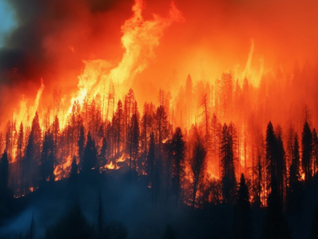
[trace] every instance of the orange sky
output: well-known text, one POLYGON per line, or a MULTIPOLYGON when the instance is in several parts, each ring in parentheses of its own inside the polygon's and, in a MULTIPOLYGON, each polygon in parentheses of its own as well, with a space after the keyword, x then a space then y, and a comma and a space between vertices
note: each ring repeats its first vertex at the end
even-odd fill
MULTIPOLYGON (((159 88, 175 91, 184 83, 187 75, 191 74, 193 81, 204 79, 214 82, 224 71, 243 72, 250 51, 252 38, 254 43, 254 49, 251 65, 255 72, 259 72, 263 60, 265 73, 280 68, 291 73, 296 59, 302 64, 307 60, 316 65, 317 57, 318 27, 318 2, 310 0, 300 1, 275 0, 265 1, 239 0, 213 1, 175 0, 175 5, 182 13, 185 21, 172 23, 164 32, 159 44, 154 50, 155 56, 148 59, 148 66, 129 83, 133 88, 139 101, 156 101, 159 88)), ((67 1, 48 1, 24 7, 19 0, 10 2, 16 9, 20 25, 8 39, 6 47, 0 50, 0 57, 2 92, 1 107, 11 105, 13 99, 19 99, 23 94, 33 100, 40 85, 40 78, 43 77, 45 87, 42 98, 52 101, 51 91, 61 89, 63 94, 67 95, 77 89, 78 77, 84 70, 83 60, 103 59, 115 66, 119 63, 124 52, 121 43, 121 27, 132 14, 131 9, 134 1, 107 1, 103 3, 97 0, 67 1)), ((146 21, 152 19, 153 12, 167 18, 170 6, 170 0, 156 1, 150 0, 146 2, 143 14, 146 21)))

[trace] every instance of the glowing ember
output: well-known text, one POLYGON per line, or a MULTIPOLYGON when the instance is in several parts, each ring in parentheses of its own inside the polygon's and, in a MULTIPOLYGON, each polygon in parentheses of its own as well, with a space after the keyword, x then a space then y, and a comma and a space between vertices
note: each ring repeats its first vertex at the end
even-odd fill
POLYGON ((109 162, 111 163, 106 164, 104 167, 104 168, 112 170, 115 169, 115 163, 114 165, 112 161, 109 162))

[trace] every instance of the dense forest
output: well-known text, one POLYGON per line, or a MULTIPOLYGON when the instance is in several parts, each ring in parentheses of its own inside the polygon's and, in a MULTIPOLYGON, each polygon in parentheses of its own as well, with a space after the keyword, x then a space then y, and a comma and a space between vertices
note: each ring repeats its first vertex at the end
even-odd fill
POLYGON ((0 0, 0 83, 0 239, 240 239, 318 238, 318 80, 317 47, 318 1, 305 0, 245 1, 203 0, 199 1, 175 0, 148 1, 144 0, 98 0, 38 1, 0 0))
MULTIPOLYGON (((264 109, 276 118, 275 105, 262 108, 255 96, 262 94, 263 87, 255 87, 245 79, 242 86, 233 80, 231 73, 224 73, 214 87, 200 80, 194 86, 190 74, 184 87, 180 88, 179 95, 172 100, 171 93, 159 90, 157 107, 154 103, 144 103, 142 114, 132 89, 122 98, 115 102, 114 90, 105 96, 86 97, 82 105, 75 101, 65 120, 59 118, 59 108, 31 116, 31 125, 9 121, 0 137, 2 155, 0 163, 1 219, 3 238, 185 238, 301 238, 317 237, 318 220, 317 205, 318 136, 314 124, 312 105, 300 107, 301 128, 298 124, 274 124, 271 120, 262 125, 266 118, 261 116, 264 109)), ((279 91, 268 90, 264 99, 269 103, 281 95, 279 91)), ((285 115, 281 112, 284 123, 294 114, 285 115)), ((277 82, 268 89, 281 87, 277 82)), ((288 100, 281 100, 282 107, 288 104, 288 100)))

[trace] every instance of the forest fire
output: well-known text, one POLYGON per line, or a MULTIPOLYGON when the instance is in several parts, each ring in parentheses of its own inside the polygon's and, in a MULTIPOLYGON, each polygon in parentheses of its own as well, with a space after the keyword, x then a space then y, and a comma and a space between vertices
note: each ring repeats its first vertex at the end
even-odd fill
MULTIPOLYGON (((89 0, 81 1, 75 8, 59 1, 53 6, 43 4, 52 19, 47 19, 39 12, 39 19, 43 18, 43 25, 36 25, 41 44, 34 46, 26 42, 27 54, 15 60, 5 59, 7 53, 0 48, 0 72, 3 76, 0 101, 3 110, 0 127, 0 190, 3 194, 3 205, 12 198, 23 201, 50 190, 69 189, 70 194, 79 195, 78 203, 87 200, 79 189, 89 186, 88 194, 98 190, 101 215, 103 205, 101 196, 114 188, 132 193, 126 197, 139 201, 147 200, 158 211, 162 208, 190 208, 202 216, 207 211, 223 211, 227 204, 234 211, 233 234, 239 233, 248 212, 240 207, 240 202, 259 213, 258 221, 264 221, 264 238, 272 238, 266 230, 272 226, 270 211, 274 205, 279 216, 300 215, 304 192, 316 187, 318 160, 318 103, 315 99, 318 92, 318 71, 316 55, 318 48, 312 39, 318 40, 318 32, 305 18, 297 23, 293 31, 287 27, 274 32, 272 20, 284 26, 292 24, 281 17, 294 16, 296 8, 304 9, 317 3, 294 4, 291 8, 280 11, 280 4, 270 2, 262 6, 250 1, 234 4, 204 0, 200 6, 189 1, 180 1, 155 3, 141 0, 105 2, 89 0), (302 39, 296 37, 294 31, 303 35, 302 39), (141 200, 135 194, 143 191, 141 200), (8 82, 20 82, 12 87, 8 82), (274 17, 269 22, 268 13, 274 17), (286 41, 287 36, 294 40, 286 41)), ((18 47, 17 34, 23 30, 21 26, 8 39, 6 52, 18 47)), ((99 214, 99 239, 104 228, 99 214)), ((318 24, 318 17, 309 9, 308 13, 318 24)), ((222 231, 214 237, 232 236, 222 231)), ((283 235, 289 231, 283 228, 294 219, 282 226, 283 235)), ((44 238, 58 238, 57 234, 51 237, 48 233, 44 238)), ((29 17, 24 30, 33 19, 29 17)), ((26 17, 21 12, 20 21, 26 17)), ((245 235, 239 238, 253 238, 245 235)), ((122 194, 117 195, 121 202, 122 194)))

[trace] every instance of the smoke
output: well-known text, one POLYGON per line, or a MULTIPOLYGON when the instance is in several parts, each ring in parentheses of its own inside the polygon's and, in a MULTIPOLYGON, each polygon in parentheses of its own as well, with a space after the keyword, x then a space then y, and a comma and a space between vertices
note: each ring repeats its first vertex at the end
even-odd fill
POLYGON ((12 99, 21 99, 23 94, 33 102, 38 89, 41 85, 41 77, 46 88, 43 93, 41 101, 52 101, 51 91, 63 89, 62 94, 71 90, 75 90, 78 82, 77 78, 84 66, 83 60, 110 59, 114 62, 119 61, 122 51, 120 40, 121 34, 120 27, 131 14, 132 0, 126 0, 116 1, 112 0, 104 1, 97 0, 65 1, 25 1, 16 0, 7 2, 15 9, 17 26, 13 32, 7 36, 5 44, 0 50, 0 76, 1 92, 0 107, 8 109, 13 104, 12 99))
MULTIPOLYGON (((157 58, 151 69, 145 70, 135 82, 136 95, 142 94, 141 86, 149 88, 151 92, 157 87, 174 90, 180 82, 184 83, 189 73, 195 81, 204 79, 214 83, 216 79, 221 77, 222 72, 232 71, 239 64, 238 73, 243 73, 251 47, 251 39, 253 39, 254 45, 253 57, 250 63, 250 69, 259 74, 264 66, 264 73, 275 71, 281 67, 287 72, 292 73, 296 60, 302 65, 307 61, 316 64, 318 48, 316 43, 318 39, 318 31, 316 27, 318 22, 318 17, 314 10, 318 7, 318 2, 307 0, 302 2, 281 0, 277 1, 261 1, 243 0, 211 1, 205 0, 198 2, 191 0, 184 1, 176 0, 175 3, 186 19, 185 23, 172 25, 167 31, 157 51, 157 58)), ((149 93, 147 97, 151 98, 153 93, 149 93)), ((157 100, 154 96, 151 100, 157 100)))

